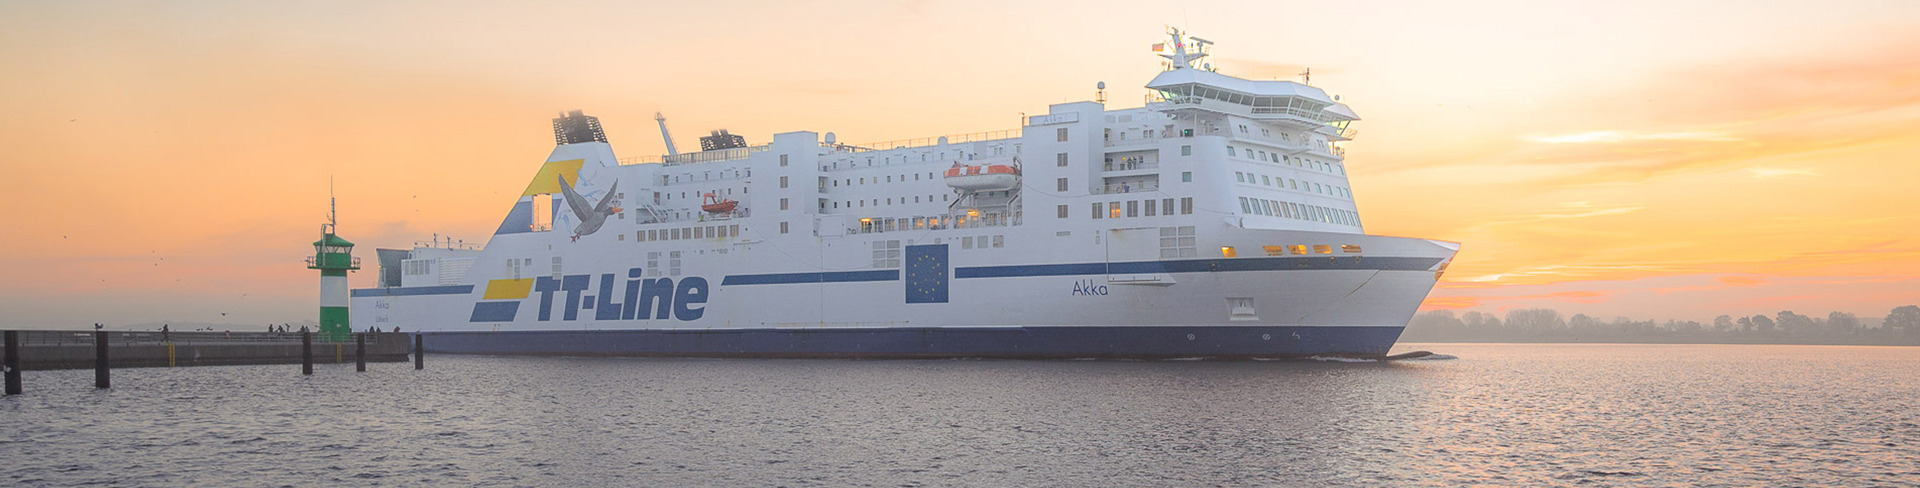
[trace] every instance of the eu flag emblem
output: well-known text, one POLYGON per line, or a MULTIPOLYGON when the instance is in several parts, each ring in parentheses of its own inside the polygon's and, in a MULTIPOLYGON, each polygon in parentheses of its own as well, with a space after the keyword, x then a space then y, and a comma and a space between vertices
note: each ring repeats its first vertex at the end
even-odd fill
POLYGON ((906 247, 905 274, 905 303, 948 303, 948 281, 949 277, 948 246, 944 244, 934 245, 911 245, 906 247))

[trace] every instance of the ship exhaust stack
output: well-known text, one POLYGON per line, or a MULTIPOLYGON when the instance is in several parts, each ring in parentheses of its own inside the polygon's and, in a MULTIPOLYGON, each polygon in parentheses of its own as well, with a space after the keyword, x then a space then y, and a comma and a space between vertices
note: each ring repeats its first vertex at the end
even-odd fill
POLYGON ((562 114, 556 118, 552 119, 552 123, 556 145, 563 145, 590 142, 597 142, 606 143, 607 139, 597 117, 584 115, 581 110, 573 110, 562 114))
POLYGON ((664 116, 661 112, 656 112, 655 119, 660 129, 668 156, 674 156, 678 154, 673 141, 666 125, 664 116))

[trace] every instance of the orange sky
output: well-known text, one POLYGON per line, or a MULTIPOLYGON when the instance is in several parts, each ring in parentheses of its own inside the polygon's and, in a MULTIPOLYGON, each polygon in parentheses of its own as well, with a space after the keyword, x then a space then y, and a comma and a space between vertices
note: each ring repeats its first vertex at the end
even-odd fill
MULTIPOLYGON (((1094 82, 1108 81, 1113 106, 1135 106, 1159 63, 1147 49, 1170 23, 1217 42, 1215 65, 1224 73, 1268 80, 1313 67, 1315 85, 1340 95, 1364 117, 1346 154, 1355 193, 1370 233, 1450 239, 1466 246, 1427 306, 1488 311, 1540 306, 1607 317, 1706 319, 1719 314, 1846 311, 1877 318, 1896 305, 1920 303, 1920 168, 1920 2, 1619 2, 1572 6, 1537 2, 963 2, 721 2, 696 5, 399 3, 0 2, 0 202, 8 209, 0 235, 0 327, 76 327, 98 322, 296 322, 316 315, 318 278, 301 263, 325 214, 328 177, 338 182, 342 235, 362 245, 360 255, 441 235, 483 241, 552 143, 547 120, 558 110, 580 108, 600 117, 621 157, 663 153, 650 115, 664 110, 685 147, 704 131, 724 127, 760 143, 784 130, 834 131, 845 141, 876 141, 1014 128, 1020 114, 1091 97, 1094 82)), ((355 287, 371 285, 372 269, 352 277, 355 287)))

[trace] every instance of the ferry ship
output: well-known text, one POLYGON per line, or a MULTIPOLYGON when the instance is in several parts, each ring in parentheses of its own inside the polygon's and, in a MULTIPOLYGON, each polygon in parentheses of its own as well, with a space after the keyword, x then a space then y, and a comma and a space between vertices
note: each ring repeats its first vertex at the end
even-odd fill
POLYGON ((1045 115, 1025 116, 1017 129, 875 144, 844 144, 831 132, 781 132, 760 146, 721 130, 702 138, 699 152, 676 152, 663 117, 656 114, 669 153, 659 158, 617 158, 596 118, 574 110, 552 120, 555 145, 483 248, 437 244, 379 251, 380 286, 350 292, 352 324, 420 333, 429 352, 478 354, 736 357, 934 358, 1286 358, 1316 356, 1384 356, 1459 249, 1458 243, 1365 234, 1341 143, 1353 139, 1356 114, 1336 97, 1306 83, 1241 79, 1216 72, 1207 61, 1213 43, 1172 29, 1156 50, 1165 59, 1141 106, 1109 109, 1102 89, 1096 100, 1052 105, 1045 115))

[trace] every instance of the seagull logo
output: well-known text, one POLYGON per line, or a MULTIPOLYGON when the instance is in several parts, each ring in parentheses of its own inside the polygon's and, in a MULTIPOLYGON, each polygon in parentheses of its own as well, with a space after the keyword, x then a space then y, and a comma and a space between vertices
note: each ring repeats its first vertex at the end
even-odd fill
POLYGON ((564 177, 556 176, 565 199, 568 205, 580 222, 573 230, 572 241, 576 241, 582 236, 593 234, 605 224, 607 217, 619 212, 620 208, 612 206, 614 194, 617 189, 617 179, 597 204, 589 206, 587 199, 576 192, 573 187, 569 186, 564 177))

